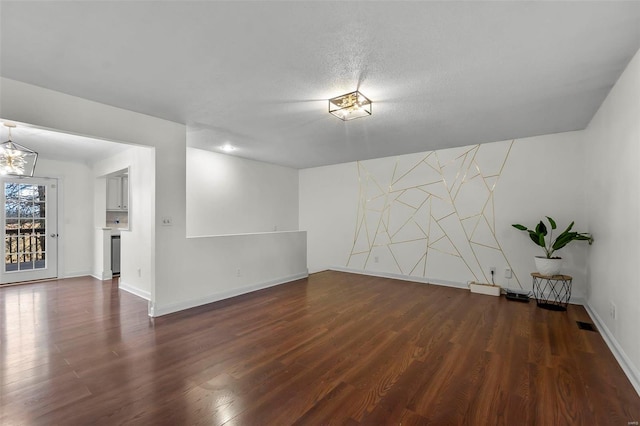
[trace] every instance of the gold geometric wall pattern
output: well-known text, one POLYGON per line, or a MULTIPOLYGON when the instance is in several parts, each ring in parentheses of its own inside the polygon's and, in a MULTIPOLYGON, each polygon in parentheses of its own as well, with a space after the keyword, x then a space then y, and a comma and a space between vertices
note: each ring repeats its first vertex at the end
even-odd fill
MULTIPOLYGON (((486 266, 500 264, 511 266, 496 237, 494 201, 494 191, 508 158, 514 141, 507 143, 496 143, 400 156, 391 164, 388 159, 358 161, 359 193, 356 225, 353 244, 346 266, 365 270, 382 256, 390 260, 396 272, 402 275, 436 278, 430 272, 436 265, 440 268, 463 268, 470 281, 492 282, 486 266)), ((521 287, 519 280, 514 274, 515 282, 521 287)))

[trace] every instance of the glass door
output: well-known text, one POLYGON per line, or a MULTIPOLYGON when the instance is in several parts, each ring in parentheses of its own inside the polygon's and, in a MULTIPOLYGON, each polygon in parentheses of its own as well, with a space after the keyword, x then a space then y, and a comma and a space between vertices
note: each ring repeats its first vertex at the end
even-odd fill
POLYGON ((3 251, 4 264, 0 276, 1 284, 57 277, 57 183, 56 179, 32 178, 22 178, 18 179, 5 177, 1 179, 2 185, 2 201, 4 206, 2 218, 4 238, 3 251))

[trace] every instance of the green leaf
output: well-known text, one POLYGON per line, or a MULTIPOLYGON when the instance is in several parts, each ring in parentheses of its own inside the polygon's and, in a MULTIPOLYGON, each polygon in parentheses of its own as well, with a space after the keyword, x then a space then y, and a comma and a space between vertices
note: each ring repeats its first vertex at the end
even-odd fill
POLYGON ((575 239, 578 240, 584 240, 589 241, 590 245, 592 243, 593 239, 591 235, 587 233, 583 234, 578 234, 575 239))
POLYGON ((558 250, 562 248, 575 239, 576 233, 563 233, 562 235, 557 238, 552 246, 553 250, 558 250))
POLYGON ((574 222, 571 222, 571 223, 563 233, 564 235, 564 233, 568 233, 572 228, 574 224, 574 222))
POLYGON ((548 220, 550 224, 552 229, 556 229, 557 228, 556 223, 551 217, 547 216, 546 217, 548 220))
POLYGON ((547 229, 543 222, 541 220, 535 229, 536 233, 543 235, 541 236, 546 236, 547 234, 547 229))
POLYGON ((543 247, 545 247, 544 242, 542 245, 540 243, 540 239, 542 236, 542 241, 544 241, 544 236, 538 234, 532 231, 529 231, 529 235, 532 241, 537 245, 541 245, 543 247))
MULTIPOLYGON (((551 257, 555 251, 561 249, 571 242, 577 240, 588 241, 591 245, 593 242, 593 236, 589 233, 579 233, 572 230, 575 222, 573 222, 554 240, 550 242, 548 248, 545 239, 549 230, 542 220, 536 225, 535 230, 529 229, 520 224, 512 224, 513 227, 519 230, 528 232, 531 240, 537 245, 544 249, 547 257, 551 257)), ((547 219, 552 230, 557 228, 557 224, 555 220, 549 216, 545 216, 547 219)), ((549 233, 550 239, 554 236, 549 233)))

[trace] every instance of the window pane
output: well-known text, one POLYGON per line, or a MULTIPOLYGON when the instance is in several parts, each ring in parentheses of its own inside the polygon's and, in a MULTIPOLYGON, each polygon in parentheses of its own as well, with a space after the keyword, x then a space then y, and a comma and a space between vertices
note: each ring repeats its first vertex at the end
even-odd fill
POLYGON ((33 217, 34 211, 33 204, 29 201, 27 201, 21 200, 18 207, 19 207, 19 217, 24 218, 29 218, 33 217))
POLYGON ((46 232, 45 225, 46 225, 46 221, 43 219, 36 219, 34 222, 33 227, 34 231, 35 229, 37 233, 42 233, 46 232))
POLYGON ((18 252, 18 237, 6 237, 5 240, 5 253, 8 254, 14 254, 18 252))
POLYGON ((44 234, 35 234, 32 238, 32 246, 34 249, 34 251, 45 251, 46 249, 46 235, 44 234))
POLYGON ((5 183, 5 198, 8 200, 17 200, 19 197, 19 185, 14 183, 5 183))
POLYGON ((17 202, 13 202, 8 200, 7 201, 5 205, 5 214, 7 218, 16 218, 18 217, 19 205, 17 202))
POLYGON ((45 253, 36 253, 35 255, 34 268, 37 269, 43 269, 47 266, 46 265, 45 253))
POLYGON ((34 269, 34 262, 33 262, 31 253, 25 253, 24 260, 24 261, 19 264, 19 269, 22 270, 30 270, 34 269))
POLYGON ((20 219, 19 224, 20 230, 20 234, 31 234, 33 230, 34 226, 33 220, 29 219, 20 219))
POLYGON ((16 271, 18 268, 18 256, 14 254, 15 255, 9 255, 5 257, 5 271, 9 272, 12 271, 16 271))
POLYGON ((27 235, 21 235, 18 239, 18 251, 22 253, 22 252, 26 252, 30 251, 30 237, 27 235))
POLYGON ((34 206, 34 217, 37 218, 45 218, 46 216, 46 204, 44 203, 36 203, 34 206))
POLYGON ((28 198, 29 196, 33 191, 33 185, 29 184, 19 184, 19 190, 18 188, 20 198, 28 198))
POLYGON ((9 272, 16 271, 26 271, 46 268, 46 244, 47 240, 46 227, 47 208, 46 201, 47 185, 35 185, 22 182, 23 183, 5 183, 4 187, 5 195, 5 219, 4 223, 5 233, 5 271, 9 272))
POLYGON ((46 186, 37 186, 36 191, 34 198, 34 201, 38 201, 43 202, 47 199, 45 199, 46 191, 46 186))

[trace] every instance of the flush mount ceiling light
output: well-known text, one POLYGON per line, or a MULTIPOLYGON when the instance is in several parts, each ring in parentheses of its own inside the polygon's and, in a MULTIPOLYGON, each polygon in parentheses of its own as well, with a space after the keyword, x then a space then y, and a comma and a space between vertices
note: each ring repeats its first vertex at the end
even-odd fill
POLYGON ((226 152, 231 152, 235 150, 236 148, 230 144, 228 143, 222 146, 221 145, 221 149, 226 152))
POLYGON ((0 175, 33 176, 36 162, 38 156, 37 152, 31 150, 25 147, 15 143, 11 139, 11 129, 17 126, 12 123, 3 123, 9 130, 8 140, 0 145, 0 175))
POLYGON ((372 102, 368 98, 358 91, 354 91, 331 99, 329 99, 329 113, 345 121, 367 116, 372 114, 372 102))

